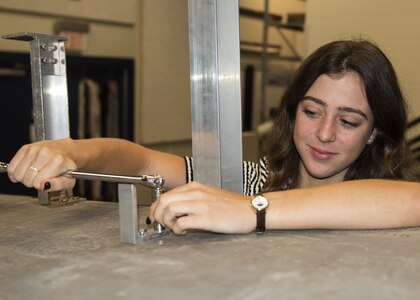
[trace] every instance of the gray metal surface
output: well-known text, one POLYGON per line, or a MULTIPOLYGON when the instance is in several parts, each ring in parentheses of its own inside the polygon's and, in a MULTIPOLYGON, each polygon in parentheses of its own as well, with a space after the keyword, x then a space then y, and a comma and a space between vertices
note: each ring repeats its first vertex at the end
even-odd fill
POLYGON ((240 75, 239 38, 239 8, 237 0, 189 0, 188 4, 189 10, 190 75, 191 80, 192 114, 192 140, 194 163, 194 180, 225 189, 242 193, 242 140, 241 117, 240 75))
MULTIPOLYGON (((347 231, 324 230, 272 231, 259 237, 254 234, 242 235, 227 235, 195 232, 183 237, 170 234, 135 245, 120 244, 117 203, 86 201, 70 206, 39 206, 35 198, 0 195, 0 300, 43 299, 113 299, 229 299, 233 300, 254 299, 338 299, 342 300, 367 299, 417 299, 420 294, 420 228, 393 230, 347 231)), ((147 208, 141 207, 143 224, 147 208)))

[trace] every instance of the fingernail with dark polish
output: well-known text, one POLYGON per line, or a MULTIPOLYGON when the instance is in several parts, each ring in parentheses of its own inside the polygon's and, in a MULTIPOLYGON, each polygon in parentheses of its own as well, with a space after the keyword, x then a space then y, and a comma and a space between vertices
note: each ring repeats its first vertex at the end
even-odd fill
POLYGON ((148 216, 146 219, 146 224, 149 225, 152 223, 150 218, 148 216))
POLYGON ((45 191, 50 189, 51 187, 51 183, 50 182, 46 182, 44 185, 44 189, 42 190, 46 190, 45 191))

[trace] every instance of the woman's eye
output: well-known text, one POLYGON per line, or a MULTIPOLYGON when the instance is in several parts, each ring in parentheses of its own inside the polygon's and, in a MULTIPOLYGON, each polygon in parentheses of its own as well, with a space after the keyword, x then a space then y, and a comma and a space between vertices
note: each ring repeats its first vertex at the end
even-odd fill
POLYGON ((311 118, 314 118, 318 116, 318 113, 315 112, 306 108, 302 110, 304 111, 302 112, 306 113, 304 114, 311 118))
POLYGON ((344 127, 349 128, 355 128, 359 126, 359 123, 353 122, 348 121, 344 119, 341 119, 340 121, 344 127))

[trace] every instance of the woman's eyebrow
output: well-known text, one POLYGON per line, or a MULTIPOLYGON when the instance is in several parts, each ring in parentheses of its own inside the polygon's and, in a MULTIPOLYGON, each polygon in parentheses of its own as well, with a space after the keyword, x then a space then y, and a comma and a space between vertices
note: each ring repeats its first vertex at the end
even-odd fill
MULTIPOLYGON (((341 111, 359 114, 361 116, 367 120, 368 120, 368 118, 366 114, 362 111, 361 110, 349 107, 339 107, 338 110, 341 111)), ((307 95, 303 97, 302 100, 307 100, 312 101, 322 106, 327 107, 328 105, 327 103, 320 99, 316 98, 312 96, 307 95)))
POLYGON ((302 100, 309 100, 326 107, 328 106, 327 103, 320 99, 316 98, 312 96, 307 95, 303 97, 302 100))
POLYGON ((368 120, 368 119, 367 115, 363 112, 361 110, 349 107, 338 107, 339 111, 343 111, 353 113, 359 114, 360 115, 367 120, 368 120))

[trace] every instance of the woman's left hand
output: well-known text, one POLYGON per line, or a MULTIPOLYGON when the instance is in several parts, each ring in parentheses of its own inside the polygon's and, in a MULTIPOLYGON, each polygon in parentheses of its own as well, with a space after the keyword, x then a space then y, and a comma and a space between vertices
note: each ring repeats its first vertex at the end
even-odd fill
POLYGON ((150 218, 160 223, 166 227, 172 230, 175 234, 184 235, 190 230, 200 230, 223 233, 248 233, 254 230, 256 221, 255 213, 250 204, 250 198, 242 195, 208 186, 197 182, 191 182, 191 183, 178 187, 162 195, 150 208, 150 218))

